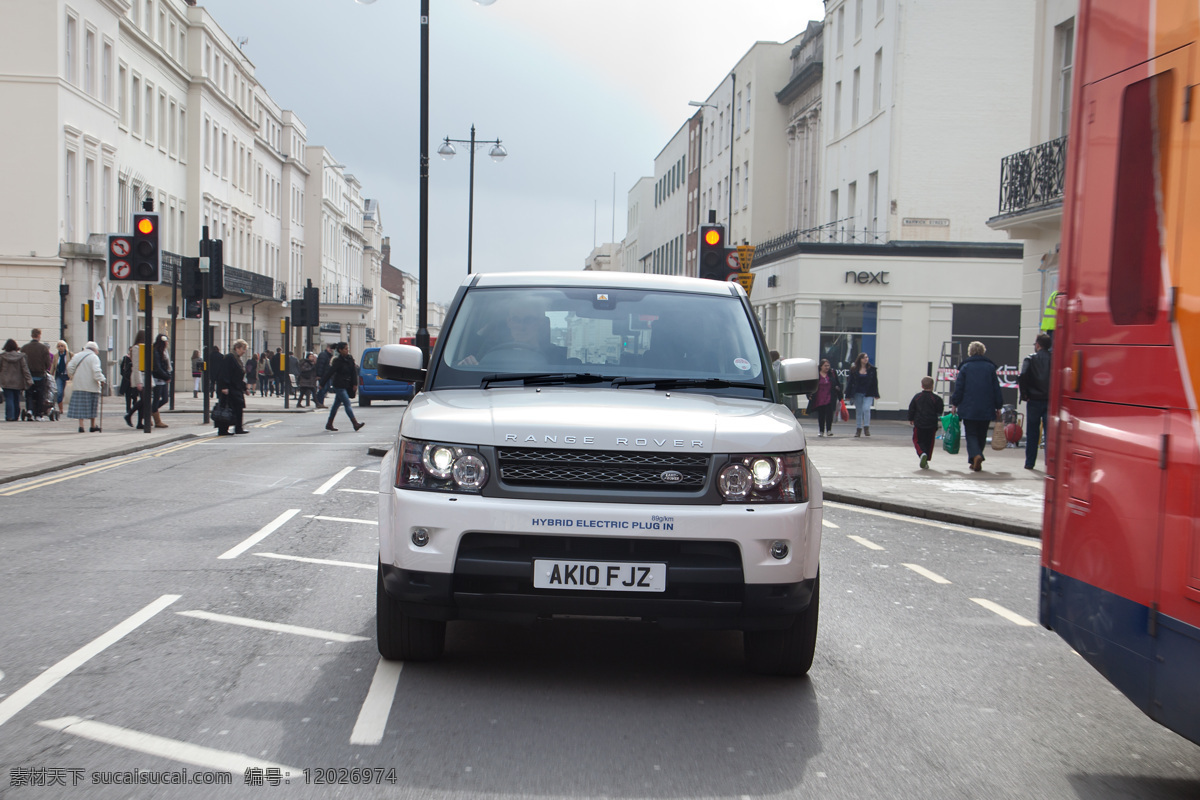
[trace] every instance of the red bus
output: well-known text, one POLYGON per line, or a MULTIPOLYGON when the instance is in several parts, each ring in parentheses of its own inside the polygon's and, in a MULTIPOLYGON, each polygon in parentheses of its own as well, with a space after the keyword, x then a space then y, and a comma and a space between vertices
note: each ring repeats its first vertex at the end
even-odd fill
POLYGON ((1200 385, 1200 85, 1200 2, 1193 0, 1080 0, 1059 281, 1060 302, 1054 343, 1040 594, 1040 622, 1060 635, 1149 717, 1200 744, 1200 422, 1196 409, 1200 385))

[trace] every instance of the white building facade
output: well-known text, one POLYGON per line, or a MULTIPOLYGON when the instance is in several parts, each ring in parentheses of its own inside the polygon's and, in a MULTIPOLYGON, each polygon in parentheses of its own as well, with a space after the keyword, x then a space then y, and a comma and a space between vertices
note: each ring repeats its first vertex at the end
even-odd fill
MULTIPOLYGON (((882 412, 902 413, 926 374, 942 379, 936 387, 944 393, 969 340, 982 340, 1000 367, 1017 364, 1021 295, 1021 247, 1010 244, 984 223, 995 211, 995 177, 998 160, 1029 139, 1030 66, 1020 60, 1031 58, 1032 0, 995 4, 924 0, 828 0, 822 28, 821 98, 784 91, 778 100, 791 102, 784 128, 793 142, 787 191, 779 196, 795 228, 773 239, 757 240, 752 300, 770 342, 785 356, 828 357, 843 374, 857 353, 866 352, 879 369, 882 412), (812 143, 819 142, 819 175, 810 175, 812 143), (795 137, 802 132, 810 140, 800 148, 795 137), (819 124, 819 140, 808 125, 819 124)), ((795 70, 816 71, 812 62, 793 65, 795 70)))
MULTIPOLYGON (((245 338, 258 350, 281 345, 279 319, 288 312, 282 302, 301 289, 306 253, 314 248, 307 225, 306 129, 295 113, 281 109, 255 77, 255 67, 205 9, 185 0, 2 0, 0 22, 11 33, 0 53, 0 99, 10 111, 0 118, 4 147, 0 155, 0 175, 9 190, 0 201, 6 224, 0 231, 0 324, 19 340, 37 326, 51 342, 63 335, 75 350, 91 335, 97 341, 110 375, 144 321, 136 300, 136 284, 108 279, 106 235, 131 230, 131 217, 149 197, 159 213, 164 283, 153 287, 153 331, 174 334, 176 359, 184 362, 201 343, 200 321, 182 318, 182 299, 171 291, 182 256, 197 256, 203 228, 224 242, 225 296, 210 303, 211 340, 225 352, 234 339, 245 338), (79 310, 89 300, 96 309, 90 331, 79 310), (181 312, 172 323, 171 305, 181 312)), ((345 218, 358 229, 339 233, 353 248, 342 261, 358 267, 338 274, 337 296, 358 296, 359 328, 365 332, 363 261, 362 203, 357 182, 344 196, 345 218)))

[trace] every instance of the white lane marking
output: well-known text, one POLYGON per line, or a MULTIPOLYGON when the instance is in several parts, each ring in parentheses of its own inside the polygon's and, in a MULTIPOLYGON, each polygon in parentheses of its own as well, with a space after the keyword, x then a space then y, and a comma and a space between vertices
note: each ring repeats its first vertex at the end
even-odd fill
POLYGON ((317 564, 352 567, 372 571, 376 571, 379 567, 375 564, 370 564, 294 556, 265 552, 260 552, 252 554, 257 556, 278 559, 317 564))
POLYGON ((1027 627, 1036 627, 1035 623, 1020 615, 990 600, 979 598, 969 598, 974 602, 1008 620, 1020 626, 1027 627))
POLYGON ((352 518, 345 518, 316 515, 305 515, 306 518, 325 521, 332 521, 353 523, 375 525, 379 524, 377 520, 368 520, 352 518))
POLYGON ((885 548, 869 540, 859 536, 853 535, 848 535, 848 538, 870 549, 877 550, 884 550, 885 548))
POLYGON ((369 473, 373 473, 377 474, 381 471, 377 469, 370 469, 362 468, 358 471, 369 473))
POLYGON ((72 716, 37 722, 39 726, 85 738, 90 740, 209 769, 226 771, 238 775, 243 773, 247 767, 279 768, 285 778, 290 774, 293 779, 303 775, 303 770, 238 753, 223 751, 72 716))
POLYGON ((337 491, 344 492, 354 493, 369 494, 378 494, 377 490, 367 490, 347 488, 342 488, 337 491))
POLYGON ((271 534, 294 516, 299 513, 301 509, 289 509, 267 525, 235 547, 220 555, 218 559, 231 559, 235 558, 271 534))
POLYGON ((180 595, 163 595, 136 613, 52 666, 0 703, 0 726, 7 721, 73 671, 147 621, 181 597, 180 595))
POLYGON ((381 743, 394 698, 403 663, 390 661, 380 658, 372 682, 350 737, 350 744, 377 745, 381 743))
POLYGON ((903 566, 936 583, 943 584, 950 584, 951 581, 919 565, 908 563, 902 563, 903 566))
POLYGON ((364 637, 317 629, 241 617, 231 616, 196 610, 175 612, 180 615, 206 620, 283 633, 289 633, 314 638, 349 643, 369 640, 364 637))
POLYGON ((833 502, 826 500, 825 506, 845 510, 937 528, 950 531, 966 533, 1030 547, 1037 549, 1042 549, 1042 541, 1027 537, 988 531, 961 526, 949 523, 943 523, 852 505, 833 502))
POLYGON ((839 529, 839 526, 825 519, 822 519, 822 523, 824 527, 835 529, 839 529))
POLYGON ((344 468, 314 491, 313 494, 318 495, 324 495, 335 485, 356 468, 352 466, 344 468))

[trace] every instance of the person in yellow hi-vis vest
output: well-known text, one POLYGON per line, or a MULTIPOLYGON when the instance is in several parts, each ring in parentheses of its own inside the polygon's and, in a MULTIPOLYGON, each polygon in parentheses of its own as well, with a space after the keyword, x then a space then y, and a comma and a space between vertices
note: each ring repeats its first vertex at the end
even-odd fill
POLYGON ((1044 307, 1041 321, 1040 330, 1052 339, 1057 326, 1058 305, 1058 301, 1061 294, 1057 289, 1050 294, 1044 307))

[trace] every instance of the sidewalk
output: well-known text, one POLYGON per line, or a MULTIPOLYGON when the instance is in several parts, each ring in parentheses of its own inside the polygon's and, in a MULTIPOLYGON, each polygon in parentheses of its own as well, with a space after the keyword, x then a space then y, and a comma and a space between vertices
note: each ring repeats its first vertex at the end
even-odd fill
MULTIPOLYGON (((911 442, 911 429, 906 422, 873 420, 871 437, 855 438, 853 423, 835 423, 834 437, 816 437, 816 420, 806 417, 800 420, 808 437, 810 458, 822 476, 825 500, 875 508, 907 515, 1030 536, 1040 536, 1044 487, 1044 453, 1039 455, 1038 470, 1024 470, 1024 447, 985 451, 984 470, 978 474, 969 470, 964 448, 954 457, 942 450, 939 439, 928 470, 921 470, 911 442)), ((65 419, 52 423, 13 422, 0 424, 0 484, 198 436, 212 435, 214 429, 201 423, 202 400, 182 392, 176 394, 176 411, 161 413, 169 427, 148 433, 125 426, 123 398, 105 397, 102 433, 77 433, 76 421, 65 419)), ((284 409, 282 397, 247 397, 246 423, 290 413, 308 413, 312 407, 284 409)))

